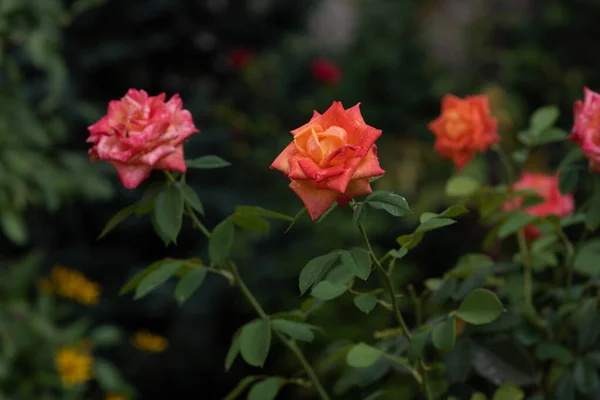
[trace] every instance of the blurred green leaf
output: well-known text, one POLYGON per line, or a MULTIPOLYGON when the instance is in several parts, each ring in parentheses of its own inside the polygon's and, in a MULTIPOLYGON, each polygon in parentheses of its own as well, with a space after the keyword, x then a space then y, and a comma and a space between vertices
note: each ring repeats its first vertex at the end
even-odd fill
POLYGON ((268 355, 271 342, 271 326, 270 321, 257 319, 250 322, 242 327, 240 338, 240 352, 244 360, 250 365, 257 367, 262 367, 268 355))
POLYGON ((287 215, 273 211, 265 209, 261 207, 255 206, 236 206, 235 210, 235 214, 250 215, 287 221, 293 222, 296 219, 287 215))
POLYGON ((260 216, 251 214, 240 214, 236 213, 232 215, 231 220, 234 224, 243 229, 260 233, 264 235, 267 235, 270 229, 270 226, 268 222, 260 216))
POLYGON ((204 156, 191 160, 186 160, 186 165, 188 168, 207 169, 223 168, 232 165, 230 163, 217 156, 213 155, 204 156))
POLYGON ((543 361, 548 360, 556 360, 562 364, 567 365, 573 362, 573 355, 569 349, 559 344, 544 341, 544 342, 539 343, 536 347, 535 351, 537 358, 543 361))
POLYGON ((511 382, 508 382, 501 385, 496 391, 493 396, 492 400, 521 400, 525 399, 525 392, 522 390, 515 384, 511 382))
POLYGON ((504 311, 504 307, 496 295, 489 290, 480 288, 472 291, 461 303, 456 313, 456 315, 465 321, 474 325, 486 324, 491 322, 498 318, 504 311))
POLYGON ((253 385, 248 394, 248 400, 271 400, 275 399, 279 391, 281 384, 280 379, 275 377, 271 377, 264 380, 253 385))
POLYGON ((365 198, 364 203, 375 209, 382 209, 396 217, 401 217, 412 213, 405 198, 397 194, 383 191, 376 191, 365 198))
POLYGON ((136 288, 134 299, 137 300, 143 297, 164 283, 180 269, 183 267, 184 263, 180 261, 168 261, 161 264, 146 276, 142 278, 136 288))
POLYGON ((116 367, 111 363, 107 361, 102 359, 96 358, 94 361, 94 370, 96 379, 99 385, 104 391, 118 393, 124 384, 123 380, 120 373, 116 367))
POLYGON ((156 196, 155 204, 153 210, 153 218, 157 232, 165 244, 175 243, 182 225, 182 217, 184 202, 182 192, 173 186, 169 186, 156 196))
POLYGON ((473 194, 481 187, 481 183, 476 179, 472 177, 464 175, 458 175, 450 178, 447 183, 445 190, 447 195, 451 197, 464 197, 469 196, 473 194))
POLYGON ((314 339, 314 335, 313 330, 320 329, 313 325, 308 324, 284 319, 273 319, 271 322, 274 329, 275 329, 295 339, 303 341, 310 342, 314 339))
POLYGON ((346 363, 350 366, 356 368, 364 368, 368 367, 372 365, 383 355, 383 351, 377 348, 368 345, 364 343, 359 343, 350 349, 346 356, 346 363))
POLYGON ((580 274, 591 277, 600 277, 600 268, 596 267, 600 264, 600 239, 593 239, 584 243, 578 250, 575 257, 573 267, 580 274))
POLYGON ((178 303, 181 305, 201 286, 205 279, 208 271, 204 268, 194 268, 185 274, 180 280, 176 287, 175 292, 175 297, 178 303))
POLYGON ((600 378, 596 370, 596 366, 587 359, 583 358, 577 361, 576 361, 573 372, 573 378, 576 388, 582 393, 589 396, 595 394, 598 390, 600 386, 600 378))
POLYGON ((100 233, 96 239, 97 241, 103 237, 107 234, 115 227, 129 216, 135 212, 137 208, 137 204, 133 204, 116 213, 108 222, 101 233, 100 233))
POLYGON ((515 212, 510 215, 507 220, 503 223, 498 232, 498 236, 503 239, 517 232, 521 229, 533 222, 536 218, 535 216, 521 212, 515 212))
POLYGON ((109 346, 117 344, 122 338, 122 333, 120 329, 115 326, 109 325, 103 325, 96 328, 91 332, 90 337, 95 346, 101 347, 105 346, 109 346))
POLYGON ((338 297, 342 295, 347 291, 348 287, 345 285, 338 284, 327 281, 321 281, 315 285, 311 292, 311 296, 324 301, 331 300, 338 297))
POLYGON ((561 170, 559 176, 559 181, 558 185, 560 193, 564 195, 574 192, 577 187, 580 175, 582 168, 577 165, 568 165, 561 170))
POLYGON ((432 338, 433 345, 438 349, 444 351, 451 351, 454 347, 455 340, 456 336, 456 331, 455 322, 454 318, 450 317, 441 322, 437 323, 434 327, 431 334, 432 338))
POLYGON ((431 330, 424 330, 414 334, 409 346, 407 354, 409 361, 414 362, 421 356, 424 349, 427 343, 428 338, 431 330))
POLYGON ((426 232, 438 229, 456 223, 456 220, 448 218, 436 218, 438 217, 429 219, 423 223, 418 226, 415 232, 426 232))
POLYGON ((224 264, 228 257, 232 247, 233 246, 235 231, 233 223, 229 217, 220 222, 213 230, 209 243, 209 256, 212 262, 216 265, 220 265, 224 264))
POLYGON ((368 314, 376 307, 377 303, 377 297, 373 295, 358 295, 354 297, 354 303, 359 310, 366 314, 368 314))
POLYGON ((236 385, 236 387, 222 400, 233 400, 237 398, 254 382, 260 378, 256 376, 248 376, 244 378, 236 385))
POLYGON ((0 217, 1 221, 2 230, 9 240, 18 245, 23 245, 26 241, 28 236, 26 224, 21 215, 18 214, 9 210, 3 210, 0 217))
POLYGON ((189 205, 192 209, 196 211, 200 214, 204 216, 204 209, 202 203, 194 189, 188 185, 180 181, 176 182, 175 186, 181 191, 185 204, 189 205))
POLYGON ((236 358, 240 351, 241 341, 240 342, 241 331, 241 327, 233 335, 231 344, 227 352, 225 360, 225 371, 228 371, 231 367, 236 358))

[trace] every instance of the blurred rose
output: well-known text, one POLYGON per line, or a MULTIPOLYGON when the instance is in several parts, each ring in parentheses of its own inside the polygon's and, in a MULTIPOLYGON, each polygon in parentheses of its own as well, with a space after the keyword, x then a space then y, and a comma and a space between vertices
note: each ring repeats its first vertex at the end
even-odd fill
POLYGON ((590 168, 597 172, 600 172, 600 94, 592 91, 586 87, 584 90, 584 101, 575 101, 574 108, 574 113, 575 121, 569 139, 581 146, 584 154, 590 161, 590 168))
POLYGON ((340 82, 342 77, 342 71, 340 67, 335 63, 329 60, 323 59, 315 59, 311 65, 311 69, 315 80, 321 83, 328 84, 336 84, 340 82))
POLYGON ((143 90, 130 89, 120 101, 114 100, 109 103, 107 115, 88 128, 90 135, 87 141, 95 144, 89 151, 91 161, 103 160, 108 162, 116 168, 121 181, 126 188, 133 189, 149 176, 152 169, 186 172, 183 150, 183 142, 193 134, 199 132, 194 125, 190 112, 182 109, 182 101, 177 93, 165 104, 165 93, 155 96, 150 96, 143 90))
POLYGON ((474 156, 476 152, 484 152, 489 146, 500 141, 497 131, 497 122, 491 115, 487 96, 468 96, 464 100, 452 95, 447 95, 442 99, 441 115, 427 126, 433 132, 436 137, 434 148, 444 158, 451 158, 458 169, 462 169, 474 156))
MULTIPOLYGON (((572 213, 574 209, 574 199, 572 194, 563 195, 560 193, 558 185, 559 175, 547 175, 539 173, 532 173, 524 172, 519 180, 513 186, 514 191, 530 190, 544 200, 540 203, 527 207, 523 210, 525 213, 539 217, 556 216, 563 217, 572 213)), ((535 225, 530 225, 525 228, 525 235, 530 239, 540 236, 540 231, 535 225)), ((524 201, 523 196, 519 196, 513 200, 516 207, 521 207, 524 201)), ((505 204, 504 209, 508 211, 514 208, 509 204, 505 204)))
POLYGON ((254 53, 248 49, 243 47, 239 47, 232 50, 229 56, 229 62, 232 68, 236 70, 240 70, 248 66, 254 57, 254 53))
POLYGON ((292 131, 293 140, 276 159, 270 167, 281 171, 291 180, 290 186, 302 200, 306 207, 310 216, 314 220, 324 213, 336 200, 340 206, 346 205, 354 196, 372 193, 369 178, 385 174, 379 165, 375 142, 383 132, 366 124, 362 118, 358 104, 348 110, 344 109, 341 102, 334 102, 330 108, 322 115, 315 111, 310 122, 292 131))

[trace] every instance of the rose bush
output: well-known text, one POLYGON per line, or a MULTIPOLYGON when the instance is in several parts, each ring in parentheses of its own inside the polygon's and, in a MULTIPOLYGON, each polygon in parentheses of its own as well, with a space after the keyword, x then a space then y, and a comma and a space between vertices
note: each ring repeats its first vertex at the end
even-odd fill
MULTIPOLYGON (((520 147, 509 152, 502 144, 486 96, 471 96, 463 100, 449 95, 442 100, 442 115, 428 126, 436 136, 435 150, 444 158, 452 158, 457 168, 446 184, 447 199, 458 203, 444 209, 421 213, 413 230, 396 237, 395 246, 380 255, 371 243, 368 232, 370 210, 381 210, 396 218, 412 214, 406 199, 396 193, 371 189, 372 179, 385 174, 378 161, 376 142, 383 132, 364 123, 358 104, 346 110, 338 101, 322 114, 316 112, 308 123, 291 131, 293 140, 270 165, 290 179, 290 187, 305 204, 295 218, 256 206, 237 206, 233 213, 209 230, 200 219, 205 214, 199 197, 187 183, 184 174, 165 171, 165 183, 149 185, 139 201, 118 213, 107 225, 101 237, 130 214, 142 216, 151 212, 156 232, 166 244, 175 243, 185 214, 207 240, 208 260, 167 258, 156 262, 124 284, 121 293, 135 292, 135 299, 142 298, 175 275, 179 280, 174 293, 179 304, 185 302, 203 283, 208 273, 215 273, 237 287, 257 315, 236 331, 225 359, 225 370, 230 368, 239 356, 251 367, 264 368, 275 336, 294 355, 303 372, 252 375, 242 380, 225 399, 235 399, 248 388, 248 399, 273 400, 286 385, 314 391, 323 400, 348 395, 354 387, 374 389, 366 398, 485 399, 564 399, 589 398, 600 391, 599 364, 600 324, 597 284, 600 241, 586 238, 600 227, 600 188, 596 176, 580 165, 584 155, 593 156, 588 150, 571 149, 553 174, 528 172, 524 166, 534 148, 550 143, 570 143, 566 132, 555 126, 559 112, 553 107, 541 107, 532 116, 528 127, 519 133, 520 147), (333 250, 307 261, 298 278, 299 295, 309 295, 297 308, 268 314, 243 280, 234 259, 233 246, 238 229, 267 235, 272 220, 287 222, 289 231, 305 209, 312 220, 324 219, 337 204, 346 208, 362 245, 333 250), (459 216, 469 213, 469 208, 477 210, 483 224, 490 228, 479 253, 464 254, 440 277, 412 283, 404 290, 397 289, 397 267, 430 232, 455 225, 459 216), (330 335, 309 322, 327 302, 347 295, 362 314, 380 313, 391 327, 356 338, 334 341, 321 356, 309 361, 301 348, 318 334, 330 335), (476 171, 486 162, 503 167, 503 182, 492 184, 487 169, 476 171), (402 383, 403 392, 375 390, 375 383, 389 389, 388 375, 402 383), (591 199, 576 207, 574 192, 591 199), (323 376, 337 375, 333 386, 323 382, 323 376), (495 152, 471 163, 488 148, 495 152), (372 271, 378 274, 382 287, 373 283, 372 271), (581 239, 572 242, 573 229, 581 239)), ((600 134, 582 105, 577 105, 573 134, 580 145, 600 134)), ((225 167, 229 163, 213 155, 178 163, 196 168, 225 167)), ((154 144, 152 135, 139 135, 141 146, 154 144)))

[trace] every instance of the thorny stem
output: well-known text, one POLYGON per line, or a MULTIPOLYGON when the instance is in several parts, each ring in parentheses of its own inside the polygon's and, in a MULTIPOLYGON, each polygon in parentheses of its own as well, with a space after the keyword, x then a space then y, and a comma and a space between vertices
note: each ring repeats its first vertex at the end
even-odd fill
MULTIPOLYGON (((359 222, 358 227, 365 245, 379 272, 383 280, 390 297, 392 306, 396 319, 408 341, 412 343, 412 335, 401 313, 395 292, 393 283, 391 277, 386 271, 379 259, 374 252, 371 245, 366 231, 363 224, 359 222)), ((419 366, 422 377, 422 381, 418 383, 421 384, 427 400, 433 400, 432 393, 428 383, 427 374, 424 364, 421 359, 419 366)), ((355 210, 356 205, 353 201, 351 204, 352 209, 355 210)))
MULTIPOLYGON (((301 350, 293 340, 287 338, 282 334, 275 330, 276 334, 283 343, 287 347, 292 351, 301 364, 310 380, 311 380, 321 400, 331 400, 327 393, 320 382, 315 372, 305 357, 301 350)), ((270 317, 264 310, 258 301, 246 285, 239 274, 236 265, 230 260, 228 260, 228 267, 234 278, 234 282, 238 287, 243 295, 249 302, 261 319, 269 321, 270 317)), ((208 240, 212 235, 208 230, 200 221, 193 210, 186 204, 185 208, 193 224, 205 235, 208 240)), ((173 183, 174 179, 169 173, 165 173, 173 183)))

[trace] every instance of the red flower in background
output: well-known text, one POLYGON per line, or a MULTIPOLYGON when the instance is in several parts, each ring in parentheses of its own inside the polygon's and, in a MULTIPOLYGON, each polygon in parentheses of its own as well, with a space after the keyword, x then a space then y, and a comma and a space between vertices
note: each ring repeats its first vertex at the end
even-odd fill
POLYGON ((150 96, 143 90, 130 89, 121 100, 114 100, 109 103, 107 115, 88 128, 90 135, 86 141, 94 144, 89 152, 91 162, 101 160, 106 161, 115 167, 124 186, 129 189, 135 188, 148 177, 153 169, 187 172, 183 152, 183 142, 191 136, 199 131, 195 126, 189 111, 182 109, 183 105, 178 93, 165 103, 165 93, 155 96, 150 96))
MULTIPOLYGON (((567 216, 573 212, 574 208, 574 199, 572 194, 562 195, 559 190, 559 176, 524 172, 519 180, 513 184, 513 189, 517 191, 526 190, 530 190, 543 199, 541 203, 528 207, 523 210, 525 213, 539 217, 545 217, 555 215, 561 217, 567 216)), ((530 240, 540 236, 540 231, 535 225, 530 225, 525 228, 525 234, 530 240)), ((514 207, 521 207, 524 197, 520 196, 514 199, 514 207)), ((514 208, 508 203, 504 205, 504 209, 508 211, 514 208)))
POLYGON ((436 136, 434 148, 444 158, 451 158, 458 169, 462 169, 474 156, 476 152, 484 152, 489 146, 500 141, 497 131, 497 123, 491 114, 487 96, 480 95, 476 96, 469 96, 464 99, 451 95, 445 95, 442 101, 441 115, 427 126, 436 136))
POLYGON ((600 172, 600 94, 592 91, 586 87, 584 90, 584 101, 575 101, 574 108, 574 113, 575 121, 569 139, 576 143, 581 147, 584 154, 590 161, 590 168, 597 172, 600 172))
POLYGON ((337 201, 340 206, 346 205, 354 196, 372 193, 369 178, 385 174, 379 164, 375 142, 383 132, 366 124, 360 113, 359 104, 345 111, 341 102, 334 102, 326 112, 321 114, 315 111, 312 119, 306 124, 292 131, 293 140, 273 162, 270 168, 279 170, 291 179, 290 187, 301 199, 305 205, 311 218, 315 220, 337 201))
POLYGON ((229 56, 229 62, 232 68, 236 70, 240 70, 248 66, 254 57, 254 53, 250 50, 244 47, 237 47, 232 50, 229 56))
POLYGON ((335 63, 331 61, 326 59, 318 58, 313 61, 311 65, 311 69, 315 80, 321 83, 328 84, 336 84, 340 82, 342 78, 342 71, 340 67, 335 63))

